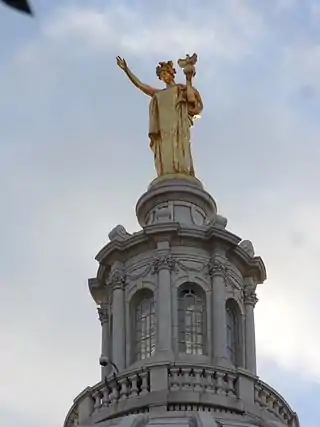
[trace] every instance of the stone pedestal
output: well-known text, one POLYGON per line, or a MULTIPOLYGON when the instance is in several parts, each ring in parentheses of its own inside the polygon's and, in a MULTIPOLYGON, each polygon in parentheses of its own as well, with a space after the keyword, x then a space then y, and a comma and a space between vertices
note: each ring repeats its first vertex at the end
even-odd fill
POLYGON ((136 212, 139 223, 142 227, 153 224, 173 222, 177 222, 184 225, 197 226, 203 226, 215 222, 217 215, 217 209, 216 204, 212 197, 204 190, 200 181, 195 178, 187 179, 158 179, 152 182, 149 187, 147 192, 142 195, 137 204, 136 208, 136 212))

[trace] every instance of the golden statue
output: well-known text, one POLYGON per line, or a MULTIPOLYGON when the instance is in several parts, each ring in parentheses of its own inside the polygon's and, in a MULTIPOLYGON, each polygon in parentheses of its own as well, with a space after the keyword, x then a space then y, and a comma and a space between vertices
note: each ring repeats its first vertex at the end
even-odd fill
POLYGON ((163 89, 157 89, 142 83, 131 71, 128 67, 126 61, 120 57, 116 57, 118 66, 125 72, 131 82, 143 92, 152 98, 149 107, 149 130, 150 146, 154 154, 155 165, 158 177, 164 176, 183 175, 194 176, 193 164, 190 147, 190 128, 203 109, 203 105, 201 97, 199 93, 192 85, 192 77, 196 75, 195 64, 197 60, 197 55, 193 54, 190 58, 188 54, 185 59, 179 59, 178 64, 183 70, 186 77, 186 84, 179 84, 175 83, 175 76, 176 72, 172 61, 164 62, 160 62, 156 69, 156 74, 167 86, 163 89))

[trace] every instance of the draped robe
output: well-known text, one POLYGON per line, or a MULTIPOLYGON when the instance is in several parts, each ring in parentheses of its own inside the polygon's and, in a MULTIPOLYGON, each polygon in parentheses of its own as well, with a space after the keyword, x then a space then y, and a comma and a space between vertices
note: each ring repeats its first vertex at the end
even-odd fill
POLYGON ((154 154, 155 165, 158 176, 180 174, 184 174, 194 176, 194 172, 190 146, 190 128, 193 123, 194 117, 202 112, 203 104, 199 92, 192 87, 196 100, 195 104, 188 102, 186 96, 186 85, 176 84, 162 90, 156 91, 150 103, 149 110, 149 130, 150 146, 154 154))

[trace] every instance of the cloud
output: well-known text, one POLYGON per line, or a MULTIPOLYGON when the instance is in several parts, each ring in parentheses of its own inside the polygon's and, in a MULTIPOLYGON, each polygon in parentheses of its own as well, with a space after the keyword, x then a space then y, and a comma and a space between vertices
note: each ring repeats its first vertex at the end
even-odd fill
POLYGON ((206 14, 198 6, 196 1, 178 2, 174 3, 160 4, 148 4, 138 1, 134 8, 129 8, 120 3, 110 5, 100 10, 93 7, 83 9, 77 8, 63 9, 44 31, 47 36, 56 40, 65 40, 71 37, 81 41, 96 49, 118 49, 134 55, 169 55, 183 52, 187 48, 191 51, 210 53, 223 59, 236 60, 240 57, 250 52, 263 36, 265 31, 262 16, 250 8, 244 1, 234 2, 229 2, 224 6, 205 1, 206 14))
POLYGON ((19 49, 3 62, 0 74, 0 121, 2 140, 0 160, 2 205, 1 218, 3 240, 0 297, 2 303, 0 318, 2 343, 8 351, 1 355, 1 378, 0 405, 7 408, 9 426, 16 425, 20 413, 33 426, 61 424, 74 396, 84 387, 97 381, 99 376, 100 330, 94 305, 89 296, 86 280, 94 275, 97 267, 93 259, 97 251, 106 243, 109 229, 121 222, 131 231, 138 229, 133 206, 154 176, 152 159, 147 140, 147 99, 128 85, 124 75, 115 67, 114 54, 124 55, 137 74, 152 84, 159 84, 154 72, 156 61, 171 57, 175 59, 190 51, 199 53, 197 85, 205 100, 205 112, 193 131, 193 149, 197 172, 217 201, 221 213, 229 218, 230 229, 244 238, 250 238, 266 263, 270 279, 258 289, 260 300, 256 309, 258 354, 261 365, 276 360, 281 367, 299 371, 297 383, 302 375, 320 377, 316 356, 320 349, 313 332, 319 325, 316 302, 319 297, 316 268, 319 250, 317 214, 320 206, 316 197, 319 179, 319 125, 312 115, 306 113, 311 97, 292 103, 301 88, 311 87, 318 91, 318 44, 310 39, 305 50, 295 38, 288 44, 275 43, 277 31, 269 15, 258 6, 246 1, 204 2, 201 9, 196 1, 127 4, 123 2, 102 3, 90 1, 76 7, 63 7, 47 18, 34 39, 23 40, 19 49), (23 399, 16 400, 17 389, 23 399))

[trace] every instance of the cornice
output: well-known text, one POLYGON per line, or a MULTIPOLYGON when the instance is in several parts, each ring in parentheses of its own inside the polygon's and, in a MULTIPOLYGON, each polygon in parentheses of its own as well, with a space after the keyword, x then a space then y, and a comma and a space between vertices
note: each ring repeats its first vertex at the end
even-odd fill
POLYGON ((135 233, 123 241, 111 241, 100 250, 95 259, 99 262, 99 267, 97 275, 98 280, 105 281, 109 273, 111 265, 118 260, 124 262, 133 255, 132 251, 136 253, 140 246, 141 253, 147 249, 156 249, 156 242, 165 240, 171 242, 178 240, 173 244, 178 245, 181 238, 184 238, 184 244, 192 246, 192 241, 199 243, 200 240, 210 247, 210 241, 214 246, 219 241, 228 247, 228 253, 238 259, 243 266, 246 275, 252 275, 258 283, 262 283, 266 278, 266 270, 261 257, 255 257, 251 258, 246 251, 239 246, 242 239, 230 232, 213 226, 201 227, 194 227, 183 226, 177 222, 147 225, 142 231, 135 233))
POLYGON ((257 283, 263 283, 267 277, 265 265, 261 257, 260 256, 250 257, 245 250, 244 250, 238 245, 229 250, 229 254, 235 256, 239 259, 243 261, 248 267, 246 274, 246 276, 253 275, 256 279, 257 283))
POLYGON ((112 241, 107 243, 98 253, 94 259, 100 263, 113 252, 122 252, 127 251, 130 247, 135 246, 146 241, 146 237, 144 231, 140 231, 131 235, 126 240, 122 241, 112 241))
POLYGON ((107 303, 108 296, 107 291, 107 289, 104 283, 97 278, 91 278, 89 279, 88 280, 88 285, 90 293, 93 299, 97 305, 102 305, 107 303))

